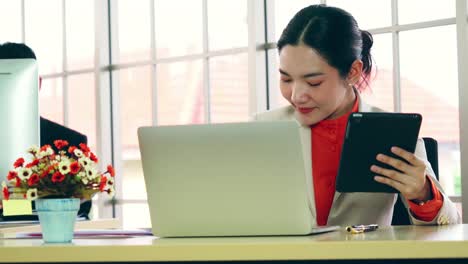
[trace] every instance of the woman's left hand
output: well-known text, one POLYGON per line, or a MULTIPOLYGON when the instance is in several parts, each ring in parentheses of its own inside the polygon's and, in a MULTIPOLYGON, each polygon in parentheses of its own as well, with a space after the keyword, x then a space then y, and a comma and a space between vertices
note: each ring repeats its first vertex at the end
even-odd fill
POLYGON ((371 167, 371 171, 377 174, 374 178, 376 181, 390 186, 396 189, 408 200, 415 200, 426 201, 431 199, 432 195, 429 180, 426 179, 426 166, 424 162, 413 154, 398 147, 392 147, 390 151, 408 162, 408 163, 401 160, 390 157, 383 154, 378 154, 376 158, 377 160, 390 166, 396 169, 386 169, 373 164, 371 167))

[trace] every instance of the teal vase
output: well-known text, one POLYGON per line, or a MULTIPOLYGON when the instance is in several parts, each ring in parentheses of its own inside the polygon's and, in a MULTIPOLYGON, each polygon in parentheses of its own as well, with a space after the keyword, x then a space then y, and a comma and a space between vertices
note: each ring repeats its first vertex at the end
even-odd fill
POLYGON ((76 198, 66 198, 62 199, 37 199, 35 202, 36 210, 38 214, 44 242, 49 243, 66 243, 71 242, 73 238, 76 219, 80 204, 80 199, 76 198))

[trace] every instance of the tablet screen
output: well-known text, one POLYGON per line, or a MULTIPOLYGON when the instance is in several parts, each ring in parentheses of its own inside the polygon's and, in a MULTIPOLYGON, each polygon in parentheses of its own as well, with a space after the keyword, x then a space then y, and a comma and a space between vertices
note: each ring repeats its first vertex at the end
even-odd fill
POLYGON ((373 113, 357 112, 350 115, 348 121, 341 155, 339 168, 336 183, 336 190, 340 192, 383 192, 394 193, 399 191, 391 187, 374 180, 375 173, 370 170, 371 165, 375 164, 384 168, 391 168, 391 167, 376 160, 377 154, 381 153, 389 156, 396 157, 390 150, 392 146, 397 146, 410 152, 414 153, 416 145, 422 118, 420 114, 408 113, 373 113))

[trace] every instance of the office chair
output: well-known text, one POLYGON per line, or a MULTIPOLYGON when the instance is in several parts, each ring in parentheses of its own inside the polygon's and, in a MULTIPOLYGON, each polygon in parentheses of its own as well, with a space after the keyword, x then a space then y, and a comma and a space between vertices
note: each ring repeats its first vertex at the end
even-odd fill
MULTIPOLYGON (((425 137, 423 138, 426 150, 427 158, 432 167, 434 172, 438 181, 439 177, 438 154, 438 145, 436 140, 432 138, 425 137)), ((399 195, 395 204, 394 209, 392 221, 392 225, 410 225, 411 223, 409 215, 407 210, 399 195)))
MULTIPOLYGON (((53 142, 56 140, 60 139, 68 141, 70 145, 77 146, 81 143, 87 144, 87 136, 67 127, 49 120, 45 118, 41 117, 40 120, 40 142, 41 146, 47 144, 51 145, 55 149, 53 142)), ((90 211, 92 202, 90 201, 86 201, 81 203, 78 213, 78 217, 83 217, 89 219, 88 215, 90 211)))

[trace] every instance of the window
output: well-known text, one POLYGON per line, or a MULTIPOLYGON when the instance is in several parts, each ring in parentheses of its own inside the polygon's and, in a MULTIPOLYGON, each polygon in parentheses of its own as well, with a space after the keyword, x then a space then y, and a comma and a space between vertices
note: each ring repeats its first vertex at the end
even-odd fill
POLYGON ((273 38, 268 41, 272 41, 276 42, 279 38, 283 30, 286 26, 290 19, 299 11, 303 8, 310 5, 314 4, 318 4, 321 2, 317 0, 316 1, 304 0, 289 0, 291 1, 283 0, 275 0, 271 1, 268 1, 267 4, 272 6, 267 6, 268 9, 272 8, 274 11, 272 22, 267 24, 267 27, 274 33, 273 38), (269 27, 271 25, 274 27, 269 27))
POLYGON ((248 78, 247 33, 247 1, 212 0, 140 1, 136 4, 132 1, 120 0, 110 8, 118 15, 118 28, 114 29, 118 35, 118 44, 113 51, 113 58, 117 58, 113 73, 116 77, 112 87, 114 96, 119 102, 112 108, 119 121, 113 126, 117 132, 116 148, 122 151, 116 158, 117 170, 121 172, 122 192, 120 198, 124 227, 140 227, 149 223, 145 189, 137 136, 137 130, 139 126, 161 125, 196 124, 215 122, 231 122, 248 120, 249 101, 247 83, 248 78))
MULTIPOLYGON (((115 109, 120 124, 119 135, 117 139, 120 145, 121 153, 117 158, 116 164, 120 164, 118 167, 120 172, 118 180, 122 187, 122 196, 116 198, 124 200, 146 200, 146 195, 143 174, 141 167, 141 161, 138 144, 137 131, 138 127, 143 126, 150 126, 152 123, 152 117, 151 66, 142 66, 126 69, 122 69, 114 73, 118 76, 118 83, 115 87, 119 89, 119 94, 115 96, 119 98, 119 108, 115 109)), ((132 226, 142 223, 137 220, 142 219, 149 216, 140 214, 136 217, 134 209, 136 204, 127 207, 125 203, 122 209, 122 218, 124 226, 132 226)))
POLYGON ((457 59, 455 25, 436 27, 402 32, 400 37, 401 71, 401 106, 403 112, 418 112, 424 115, 420 135, 434 138, 438 141, 440 176, 440 181, 446 192, 452 195, 460 195, 460 152, 459 123, 457 59), (419 45, 414 43, 425 43, 425 45, 419 45), (443 52, 433 52, 436 50, 443 50, 443 52), (443 67, 433 67, 438 64, 443 67))
POLYGON ((206 101, 203 86, 203 64, 201 60, 188 61, 160 64, 157 67, 156 77, 157 79, 157 106, 158 110, 157 125, 168 125, 191 124, 205 123, 205 105, 206 101))
POLYGON ((93 0, 84 0, 80 1, 66 1, 66 20, 67 66, 67 70, 77 70, 81 69, 94 68, 94 55, 95 37, 94 22, 95 24, 94 15, 94 4, 93 0))
POLYGON ((385 33, 387 34, 377 34, 373 36, 374 42, 371 51, 374 61, 373 61, 375 69, 371 74, 371 78, 369 84, 365 91, 361 94, 366 103, 379 107, 387 111, 393 111, 394 107, 393 72, 393 61, 392 38, 391 34, 385 33))
POLYGON ((417 0, 408 1, 398 0, 246 0, 242 1, 222 0, 139 0, 83 1, 62 0, 24 1, 4 0, 0 12, 0 41, 24 42, 36 52, 43 81, 40 93, 40 111, 42 116, 75 129, 87 135, 91 148, 97 148, 101 157, 114 163, 117 170, 117 205, 97 202, 106 216, 114 213, 123 219, 124 227, 148 227, 150 222, 137 136, 138 126, 235 122, 248 120, 253 102, 273 109, 288 104, 279 91, 278 56, 275 44, 287 23, 297 11, 311 4, 323 3, 343 8, 355 16, 361 28, 369 30, 375 38, 372 50, 378 71, 371 82, 371 88, 361 95, 367 102, 389 111, 421 112, 425 117, 420 136, 431 136, 439 140, 441 182, 448 194, 457 196, 461 194, 461 168, 460 142, 465 138, 459 132, 459 111, 466 111, 466 106, 458 104, 460 87, 457 64, 460 60, 457 51, 458 45, 468 45, 466 41, 457 40, 455 12, 460 3, 455 1, 417 0), (257 30, 257 23, 265 24, 264 33, 268 37, 253 39, 251 33, 257 30), (259 101, 265 99, 256 91, 262 88, 268 95, 267 102, 259 101), (267 87, 251 81, 265 79, 267 87), (260 19, 252 19, 252 13, 260 19))
POLYGON ((208 10, 208 18, 207 16, 208 24, 209 48, 211 50, 217 50, 230 48, 243 47, 247 46, 247 1, 217 0, 207 0, 208 10))
POLYGON ((118 29, 117 31, 118 37, 118 43, 112 43, 117 49, 118 59, 116 60, 120 63, 124 63, 149 60, 151 58, 150 47, 151 25, 150 14, 151 14, 149 10, 150 4, 149 0, 131 1, 133 0, 119 0, 111 2, 116 4, 118 29))
POLYGON ((327 0, 326 3, 331 6, 336 6, 345 10, 352 14, 358 23, 359 27, 366 30, 376 28, 388 27, 392 25, 391 14, 391 0, 382 0, 378 1, 368 0, 327 0))
POLYGON ((451 0, 447 1, 429 0, 417 0, 407 1, 400 0, 398 3, 398 18, 399 24, 404 24, 415 23, 434 20, 442 19, 451 18, 455 17, 455 5, 456 1, 451 0))
POLYGON ((234 55, 214 57, 210 62, 210 76, 211 80, 210 99, 211 123, 230 122, 236 122, 247 121, 249 117, 248 109, 249 101, 248 87, 247 83, 248 77, 248 73, 247 54, 238 54, 234 55))
POLYGON ((2 1, 2 7, 0 10, 0 32, 2 32, 0 39, 0 43, 9 42, 21 42, 22 22, 20 14, 21 14, 21 1, 2 1))
POLYGON ((35 51, 38 61, 40 75, 61 72, 63 71, 63 42, 62 27, 63 23, 62 18, 62 1, 58 0, 37 1, 27 0, 25 3, 25 15, 28 19, 26 20, 25 27, 26 37, 25 42, 35 51), (49 15, 43 15, 45 11, 49 15))
POLYGON ((50 79, 44 79, 42 82, 42 86, 39 93, 39 98, 40 102, 39 106, 40 110, 40 115, 43 117, 53 121, 57 123, 63 124, 64 120, 63 97, 63 78, 52 78, 50 79))
POLYGON ((96 150, 97 146, 96 131, 96 122, 97 118, 96 107, 96 97, 94 73, 84 73, 86 74, 81 74, 69 76, 67 80, 68 98, 67 106, 68 108, 68 126, 86 135, 88 140, 88 144, 91 149, 96 150))
POLYGON ((173 1, 155 1, 154 7, 155 17, 155 26, 156 30, 155 34, 156 52, 156 56, 160 58, 180 56, 201 53, 203 48, 203 37, 202 0, 175 0, 173 1))

